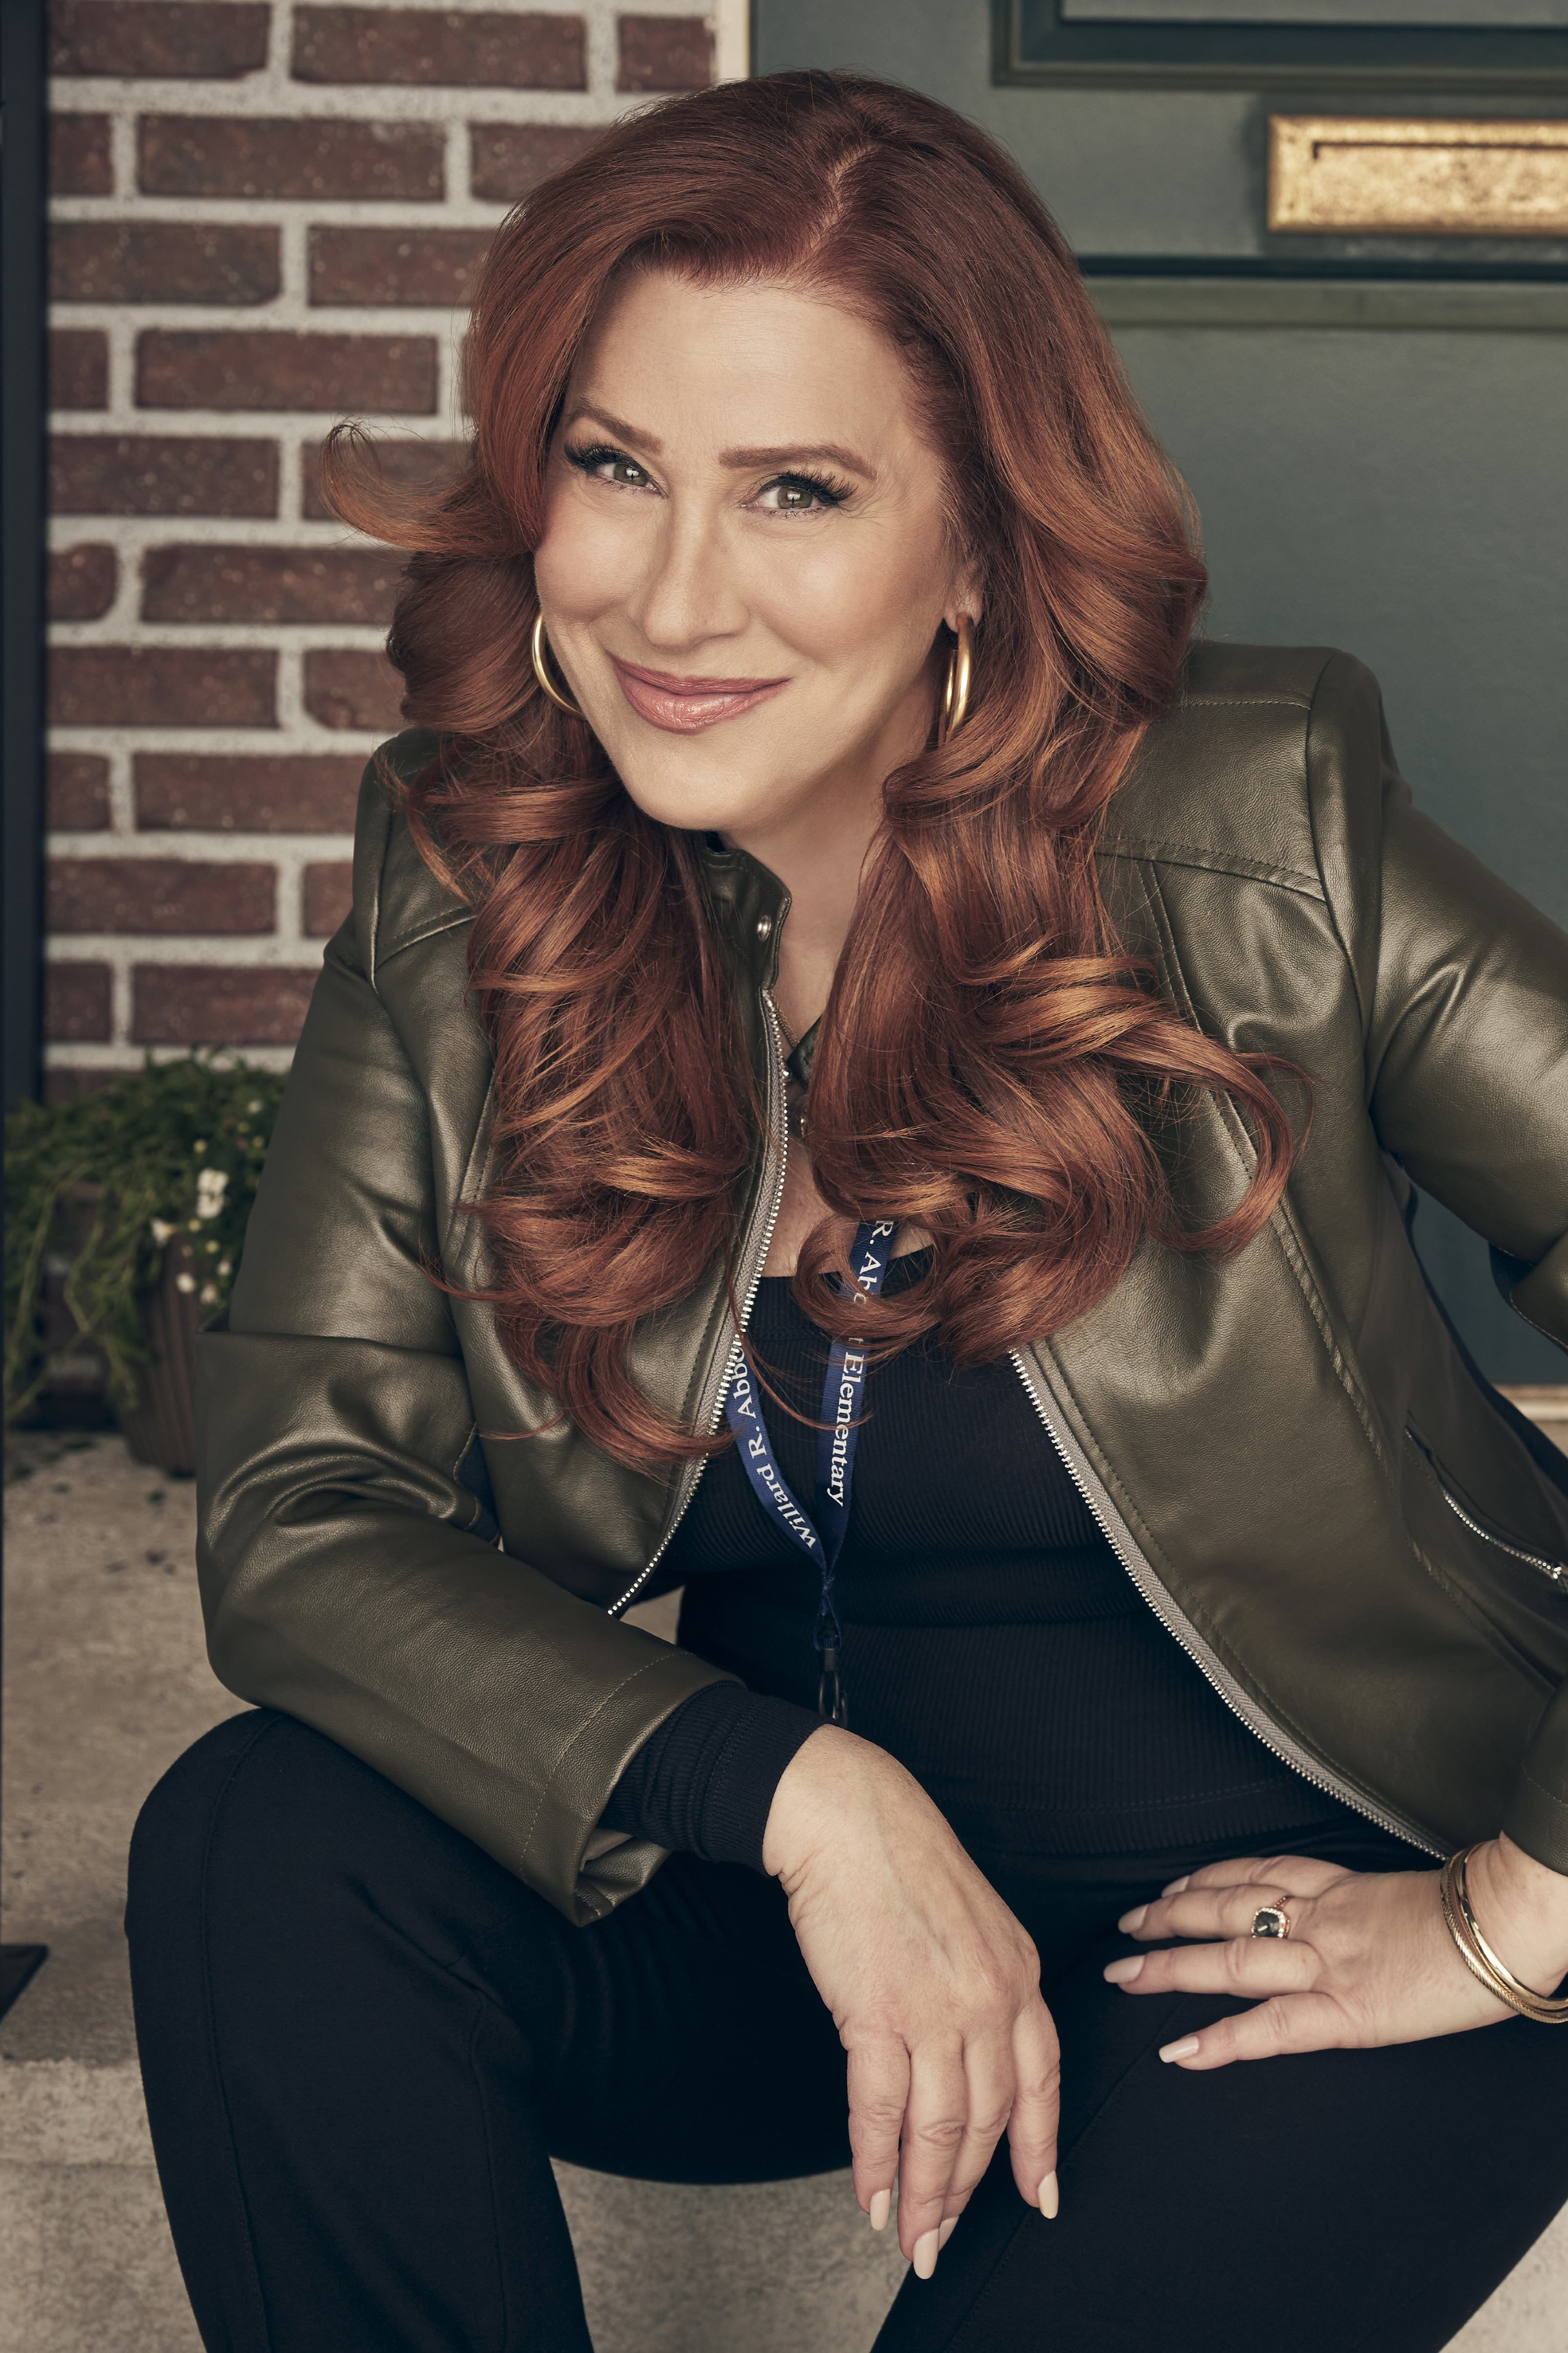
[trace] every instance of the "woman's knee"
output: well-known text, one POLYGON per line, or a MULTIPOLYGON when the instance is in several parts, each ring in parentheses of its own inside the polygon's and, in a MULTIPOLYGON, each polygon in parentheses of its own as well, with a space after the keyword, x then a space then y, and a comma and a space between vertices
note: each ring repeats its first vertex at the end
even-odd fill
POLYGON ((132 1944, 160 1941, 207 1910, 216 1883, 236 1878, 254 1895, 298 1896, 322 1852, 323 1836, 343 1815, 344 1785, 367 1771, 334 1744, 288 1715, 263 1708, 244 1710, 212 1728, 175 1760, 150 1792, 136 1820, 129 1853, 126 1926, 132 1944))
POLYGON ((290 1952, 353 1947, 373 1920, 448 1958, 468 1947, 477 1925, 502 1914, 514 1935, 516 1911, 531 1901, 511 1874, 373 1767, 292 1716, 262 1708, 245 1712, 216 1726, 177 1759, 147 1799, 134 1831, 130 1862, 127 1922, 134 1965, 169 1956, 175 1942, 197 1936, 211 1964, 290 1969, 290 1952))
POLYGON ((269 1710, 249 1710, 225 1720, 199 1738, 169 1767, 142 1802, 132 1833, 128 1863, 128 1929, 144 1905, 162 1907, 177 1899, 182 1885, 206 1852, 226 1788, 255 1743, 265 1736, 275 1719, 269 1710))

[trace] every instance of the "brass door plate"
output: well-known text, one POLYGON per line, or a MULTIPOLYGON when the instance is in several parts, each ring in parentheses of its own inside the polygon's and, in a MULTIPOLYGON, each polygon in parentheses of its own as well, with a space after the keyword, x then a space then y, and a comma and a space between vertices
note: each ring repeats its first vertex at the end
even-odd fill
POLYGON ((1402 234, 1425 236, 1568 237, 1568 121, 1387 119, 1276 115, 1269 123, 1268 228, 1277 232, 1402 234))

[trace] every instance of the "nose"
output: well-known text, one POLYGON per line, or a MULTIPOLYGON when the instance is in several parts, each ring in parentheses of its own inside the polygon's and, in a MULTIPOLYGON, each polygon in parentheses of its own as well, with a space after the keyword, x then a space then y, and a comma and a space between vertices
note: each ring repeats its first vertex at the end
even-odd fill
POLYGON ((659 518, 659 529, 652 536, 647 574, 630 605, 631 615, 648 646, 671 655, 689 652, 705 643, 739 634, 746 626, 748 613, 720 520, 689 509, 682 513, 679 501, 671 500, 659 518))

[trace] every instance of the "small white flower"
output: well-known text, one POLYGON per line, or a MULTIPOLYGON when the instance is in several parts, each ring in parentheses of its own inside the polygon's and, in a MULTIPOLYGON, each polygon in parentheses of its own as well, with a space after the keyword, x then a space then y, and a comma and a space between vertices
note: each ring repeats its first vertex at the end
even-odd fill
POLYGON ((177 1291, 184 1294, 190 1294, 197 1289, 195 1276, 187 1271, 182 1271, 175 1275, 175 1286, 177 1291))
POLYGON ((228 1277, 232 1271, 232 1261, 226 1258, 219 1261, 216 1271, 219 1277, 228 1277))
POLYGON ((207 1148, 206 1139, 197 1139, 194 1145, 194 1150, 196 1155, 205 1154, 207 1148))
POLYGON ((160 1248, 165 1247, 177 1230, 176 1224, 154 1217, 150 1222, 150 1229, 154 1244, 160 1248))
POLYGON ((199 1170, 196 1187, 196 1213, 199 1219, 211 1219, 220 1214, 228 1183, 227 1172, 219 1168, 208 1166, 199 1170))
POLYGON ((251 1099, 246 1105, 247 1113, 255 1114, 260 1113, 263 1107, 261 1099, 251 1099))
POLYGON ((217 1304, 219 1295, 216 1286, 209 1282, 203 1285, 200 1293, 201 1303, 214 1305, 217 1304))

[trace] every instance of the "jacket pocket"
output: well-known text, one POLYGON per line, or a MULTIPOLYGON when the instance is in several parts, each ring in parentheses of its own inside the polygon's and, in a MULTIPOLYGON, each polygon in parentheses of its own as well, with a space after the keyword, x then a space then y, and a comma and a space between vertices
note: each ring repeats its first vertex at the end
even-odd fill
POLYGON ((1525 1565, 1560 1587, 1568 1586, 1568 1564, 1525 1548, 1479 1516, 1473 1509, 1461 1500, 1430 1451, 1412 1427, 1406 1426, 1405 1439, 1419 1453, 1449 1511, 1469 1534, 1512 1559, 1525 1565))

